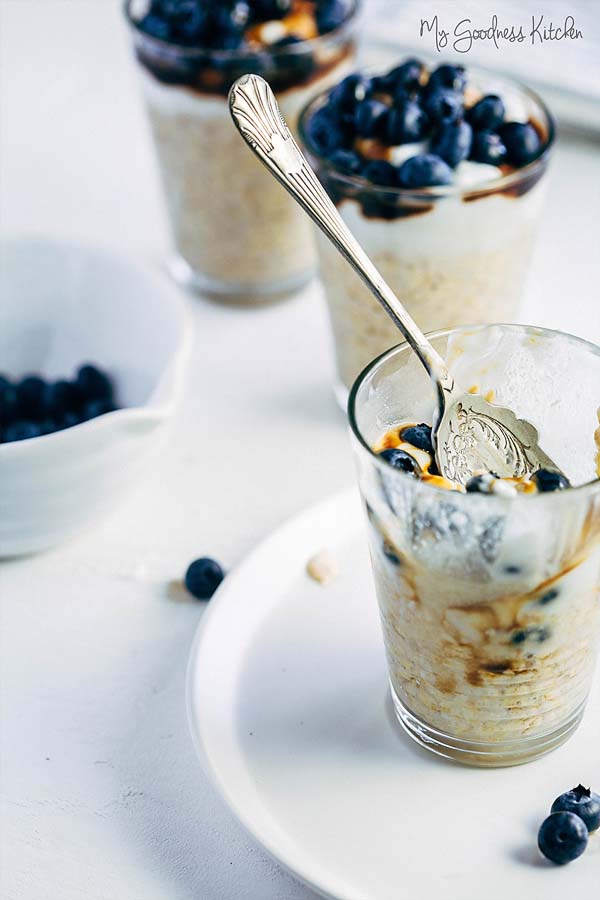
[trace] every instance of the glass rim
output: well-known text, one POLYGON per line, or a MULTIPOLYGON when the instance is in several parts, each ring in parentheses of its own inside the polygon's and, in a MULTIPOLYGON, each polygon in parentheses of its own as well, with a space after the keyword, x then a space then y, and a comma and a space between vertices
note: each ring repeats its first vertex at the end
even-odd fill
MULTIPOLYGON (((325 171, 328 176, 351 188, 364 191, 370 189, 384 196, 425 200, 440 199, 453 196, 478 197, 494 193, 518 184, 546 167, 556 136, 556 123, 553 115, 538 93, 522 83, 493 70, 477 66, 467 66, 467 71, 499 79, 511 84, 524 94, 540 108, 546 120, 548 134, 545 148, 537 158, 525 166, 501 175, 493 180, 483 182, 479 185, 466 187, 455 184, 415 188, 377 185, 361 176, 343 174, 324 156, 313 147, 308 137, 306 125, 310 116, 332 90, 332 86, 321 91, 307 102, 301 110, 298 121, 298 130, 304 147, 325 171)), ((364 67, 354 71, 365 74, 377 72, 374 67, 364 67)))
POLYGON ((205 56, 222 62, 233 61, 255 58, 266 53, 274 57, 305 53, 313 50, 326 43, 329 39, 343 36, 353 23, 361 9, 362 0, 348 0, 348 14, 342 23, 333 30, 309 39, 302 40, 295 44, 279 47, 271 47, 267 45, 256 48, 242 47, 234 49, 212 48, 204 46, 192 46, 161 39, 145 32, 131 14, 131 7, 137 0, 123 0, 122 7, 125 18, 132 31, 137 34, 163 52, 179 53, 184 58, 195 58, 205 56))
MULTIPOLYGON (((405 340, 382 353, 369 363, 356 378, 350 390, 347 407, 348 422, 351 433, 362 449, 366 450, 372 461, 380 471, 389 474, 391 470, 397 473, 397 477, 413 479, 411 475, 392 467, 380 458, 363 436, 358 424, 355 411, 358 394, 364 383, 373 371, 385 363, 387 359, 406 350, 412 350, 408 341, 405 340)), ((600 346, 585 339, 560 330, 514 323, 486 323, 488 324, 467 325, 427 332, 426 337, 431 340, 463 331, 482 331, 494 327, 517 331, 522 333, 531 332, 568 339, 572 343, 578 344, 600 358, 600 346)), ((464 493, 460 492, 460 497, 476 498, 479 502, 483 496, 493 502, 506 504, 525 501, 530 502, 534 500, 546 502, 546 498, 568 497, 575 492, 594 492, 600 489, 600 475, 592 480, 560 491, 533 493, 517 492, 516 497, 505 497, 493 494, 464 493)), ((449 493, 455 493, 426 481, 416 481, 427 495, 448 498, 449 493)))

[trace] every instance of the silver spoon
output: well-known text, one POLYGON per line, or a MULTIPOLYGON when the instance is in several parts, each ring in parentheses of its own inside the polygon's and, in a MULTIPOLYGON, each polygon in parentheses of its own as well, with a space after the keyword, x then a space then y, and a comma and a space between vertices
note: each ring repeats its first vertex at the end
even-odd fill
POLYGON ((268 83, 258 75, 249 74, 235 81, 228 96, 232 119, 245 141, 264 164, 309 215, 353 267, 395 323, 420 359, 437 388, 438 406, 432 429, 432 437, 438 469, 448 479, 464 485, 474 473, 492 471, 502 477, 524 477, 541 468, 558 468, 538 446, 538 433, 533 425, 516 417, 512 410, 489 403, 481 395, 468 393, 456 383, 443 360, 410 316, 351 233, 303 155, 284 121, 268 83))

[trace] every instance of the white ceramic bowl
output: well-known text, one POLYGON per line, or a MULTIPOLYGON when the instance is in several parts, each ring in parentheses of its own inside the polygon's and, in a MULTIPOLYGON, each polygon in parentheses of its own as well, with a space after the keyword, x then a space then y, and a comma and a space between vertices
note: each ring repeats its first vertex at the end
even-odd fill
POLYGON ((113 377, 120 409, 51 435, 0 445, 0 557, 36 552, 67 539, 111 509, 160 447, 180 387, 193 336, 184 300, 166 279, 144 266, 107 251, 39 239, 12 239, 0 244, 0 371, 14 378, 38 372, 49 378, 71 377, 83 362, 96 363, 113 377))

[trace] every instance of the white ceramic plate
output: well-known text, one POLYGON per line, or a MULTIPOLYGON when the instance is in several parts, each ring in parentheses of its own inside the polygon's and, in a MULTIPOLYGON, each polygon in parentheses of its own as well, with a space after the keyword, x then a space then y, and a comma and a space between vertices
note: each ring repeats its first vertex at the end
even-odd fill
POLYGON ((600 785, 600 693, 597 683, 580 729, 568 743, 547 757, 522 767, 492 770, 471 769, 438 759, 414 745, 395 723, 387 696, 386 670, 359 500, 354 491, 336 496, 286 524, 265 541, 224 582, 206 614, 192 649, 188 678, 188 707, 192 731, 200 756, 232 810, 262 845, 298 877, 325 896, 346 900, 563 900, 567 897, 589 900, 596 895, 600 866, 600 832, 593 836, 584 857, 561 869, 543 861, 536 848, 537 829, 555 796, 581 782, 600 785), (323 547, 333 548, 341 564, 340 578, 324 588, 305 574, 306 559, 323 547))

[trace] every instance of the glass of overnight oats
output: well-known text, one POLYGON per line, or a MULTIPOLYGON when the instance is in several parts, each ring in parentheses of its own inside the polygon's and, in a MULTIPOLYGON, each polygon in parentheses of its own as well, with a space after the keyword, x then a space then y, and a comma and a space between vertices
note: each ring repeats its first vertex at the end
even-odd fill
POLYGON ((309 96, 339 80, 350 68, 354 49, 352 32, 358 0, 127 0, 125 10, 130 26, 159 163, 175 248, 170 271, 179 282, 215 297, 250 303, 282 296, 301 287, 314 274, 315 254, 311 230, 305 216, 241 142, 228 114, 227 95, 235 78, 253 71, 269 80, 284 114, 293 126, 309 96))
POLYGON ((600 632, 600 389, 600 348, 565 334, 521 326, 486 325, 433 334, 432 341, 460 382, 537 426, 541 445, 561 471, 539 470, 524 480, 500 479, 492 473, 475 473, 464 489, 438 475, 431 445, 431 425, 437 399, 423 366, 406 343, 385 353, 363 372, 350 392, 349 412, 360 487, 367 514, 370 551, 382 623, 393 700, 398 719, 412 738, 437 754, 477 766, 498 766, 525 763, 559 746, 578 726, 591 683, 600 632))
MULTIPOLYGON (((545 173, 554 136, 553 119, 541 100, 528 89, 497 75, 445 64, 431 70, 419 61, 411 58, 385 74, 354 73, 314 99, 301 114, 300 135, 308 157, 348 226, 424 332, 463 324, 513 320, 520 301, 545 188, 545 173)), ((393 323, 327 240, 318 235, 321 273, 333 332, 337 364, 336 394, 344 406, 351 383, 368 362, 399 340, 393 323)))

